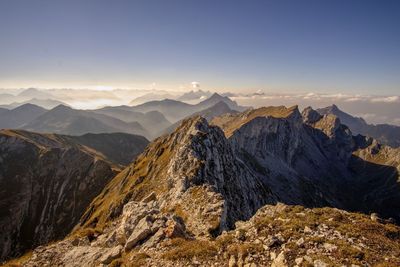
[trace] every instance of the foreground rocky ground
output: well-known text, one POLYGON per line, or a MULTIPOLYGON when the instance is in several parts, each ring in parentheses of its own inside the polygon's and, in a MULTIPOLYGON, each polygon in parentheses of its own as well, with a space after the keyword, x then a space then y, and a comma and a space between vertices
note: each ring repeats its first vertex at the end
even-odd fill
POLYGON ((158 210, 156 201, 152 200, 148 202, 131 202, 126 205, 122 217, 102 233, 90 231, 79 232, 58 243, 38 248, 18 260, 8 262, 7 266, 231 266, 244 266, 248 267, 263 266, 400 266, 400 227, 382 220, 375 213, 370 216, 352 213, 332 208, 318 208, 310 209, 299 206, 289 206, 282 204, 264 206, 248 222, 237 222, 235 230, 224 232, 216 238, 194 238, 186 231, 183 222, 177 217, 158 210))

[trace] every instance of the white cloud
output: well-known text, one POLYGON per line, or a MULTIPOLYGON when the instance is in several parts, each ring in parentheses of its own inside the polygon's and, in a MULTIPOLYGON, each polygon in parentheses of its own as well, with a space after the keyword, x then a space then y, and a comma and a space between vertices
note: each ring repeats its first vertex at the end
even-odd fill
POLYGON ((200 83, 198 82, 193 81, 191 84, 193 89, 201 88, 200 87, 200 83))
POLYGON ((373 98, 369 101, 374 102, 378 102, 391 103, 400 102, 400 96, 387 96, 385 97, 379 97, 373 98))

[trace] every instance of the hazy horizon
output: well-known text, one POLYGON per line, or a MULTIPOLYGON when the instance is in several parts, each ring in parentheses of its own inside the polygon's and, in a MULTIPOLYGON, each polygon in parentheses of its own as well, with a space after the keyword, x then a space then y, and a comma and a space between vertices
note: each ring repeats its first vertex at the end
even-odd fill
MULTIPOLYGON (((349 113, 354 116, 361 117, 371 124, 387 124, 400 125, 400 96, 396 95, 371 95, 349 94, 337 93, 339 94, 331 94, 307 92, 303 93, 284 93, 270 92, 262 90, 255 90, 255 91, 244 93, 233 93, 228 91, 218 92, 217 93, 228 96, 242 106, 247 106, 255 108, 263 106, 289 106, 298 105, 300 110, 311 105, 314 108, 321 108, 335 104, 344 111, 349 113)), ((39 92, 38 96, 34 93, 25 95, 21 97, 19 94, 24 92, 28 88, 12 89, 0 89, 0 107, 10 108, 12 104, 28 102, 36 98, 44 100, 57 101, 78 109, 95 109, 107 106, 132 105, 142 104, 151 100, 176 99, 191 104, 196 104, 210 96, 214 91, 201 88, 200 84, 196 84, 193 88, 182 91, 152 90, 150 89, 115 89, 111 90, 87 89, 41 89, 36 88, 39 92), (181 100, 180 98, 184 93, 191 92, 204 92, 190 100, 181 100), (40 92, 46 93, 42 96, 40 92)))

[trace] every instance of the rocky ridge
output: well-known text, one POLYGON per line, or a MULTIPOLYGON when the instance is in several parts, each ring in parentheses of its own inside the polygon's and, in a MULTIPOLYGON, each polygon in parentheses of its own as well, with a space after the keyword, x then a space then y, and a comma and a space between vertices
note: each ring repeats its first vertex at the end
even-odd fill
POLYGON ((249 218, 262 204, 274 201, 274 197, 255 172, 237 158, 219 127, 209 126, 206 120, 200 117, 196 117, 187 120, 171 135, 157 139, 137 158, 135 162, 114 178, 88 209, 81 222, 82 226, 102 229, 110 220, 118 216, 122 211, 123 205, 131 200, 139 201, 148 195, 153 192, 160 201, 160 209, 174 212, 184 219, 189 231, 196 235, 212 236, 232 226, 236 220, 249 218))
POLYGON ((313 125, 304 123, 302 116, 296 106, 291 108, 279 107, 270 107, 251 110, 238 115, 227 115, 216 119, 211 122, 221 127, 237 154, 246 162, 250 162, 261 175, 264 183, 278 196, 278 200, 288 204, 299 204, 309 206, 327 206, 344 207, 345 203, 337 196, 344 196, 343 188, 351 176, 346 167, 347 162, 351 155, 352 148, 351 133, 345 129, 337 126, 335 121, 328 118, 319 117, 313 125))

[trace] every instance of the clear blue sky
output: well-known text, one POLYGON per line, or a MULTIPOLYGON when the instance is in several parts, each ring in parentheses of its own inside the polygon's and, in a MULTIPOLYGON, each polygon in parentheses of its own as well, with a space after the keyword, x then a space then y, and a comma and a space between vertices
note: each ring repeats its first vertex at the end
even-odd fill
POLYGON ((93 0, 69 1, 0 0, 0 87, 24 87, 28 86, 61 87, 88 85, 104 85, 118 87, 135 87, 155 83, 162 88, 176 89, 180 86, 195 81, 200 82, 203 88, 218 90, 244 90, 263 89, 267 90, 330 92, 377 94, 400 94, 400 1, 368 1, 364 0, 310 1, 252 1, 165 0, 109 1, 93 0))

